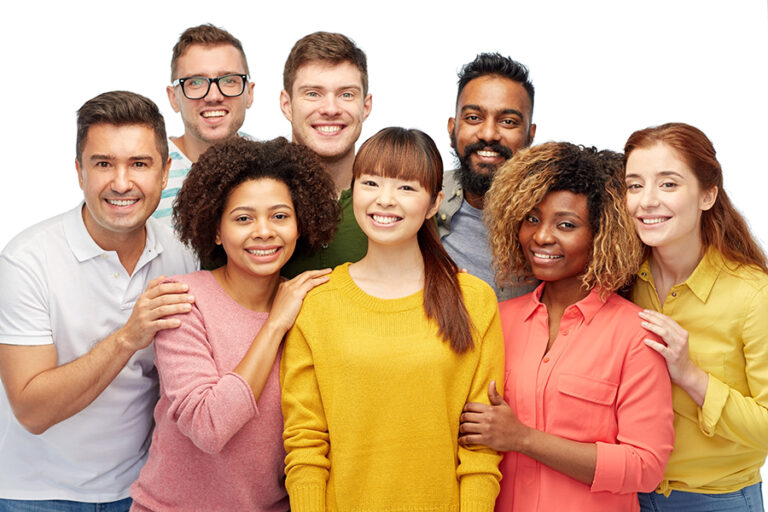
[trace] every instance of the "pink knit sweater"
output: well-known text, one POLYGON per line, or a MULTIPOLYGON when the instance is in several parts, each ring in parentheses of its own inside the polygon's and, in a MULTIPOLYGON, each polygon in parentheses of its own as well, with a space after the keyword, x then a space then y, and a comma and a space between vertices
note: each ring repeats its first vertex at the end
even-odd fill
POLYGON ((184 510, 285 512, 289 507, 284 482, 283 422, 280 408, 279 353, 257 404, 248 384, 232 371, 242 358, 269 314, 253 312, 239 305, 220 287, 210 272, 202 271, 173 278, 188 285, 196 301, 190 313, 176 316, 183 322, 180 328, 160 331, 155 340, 155 363, 159 372, 161 396, 154 413, 156 424, 147 462, 130 491, 134 502, 132 510, 173 511, 184 510))

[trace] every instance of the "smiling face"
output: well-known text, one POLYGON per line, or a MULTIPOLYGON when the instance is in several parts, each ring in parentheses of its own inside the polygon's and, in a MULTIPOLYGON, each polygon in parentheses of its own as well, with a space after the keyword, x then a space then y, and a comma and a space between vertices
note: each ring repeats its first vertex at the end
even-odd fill
POLYGON ((674 150, 664 143, 658 143, 650 147, 633 149, 626 161, 627 207, 634 220, 638 235, 645 244, 653 247, 676 248, 682 251, 695 251, 701 248, 701 213, 713 206, 718 189, 702 190, 697 178, 686 163, 682 161, 674 150))
POLYGON ((369 174, 363 174, 354 181, 353 194, 353 207, 356 220, 371 243, 390 246, 417 242, 417 234, 425 220, 432 217, 436 212, 442 199, 442 191, 434 202, 429 193, 418 181, 391 178, 369 174))
POLYGON ((448 128, 451 144, 461 164, 462 179, 464 187, 474 194, 483 195, 489 187, 494 172, 518 150, 530 144, 535 134, 536 126, 531 124, 531 101, 523 85, 510 79, 490 75, 480 77, 470 81, 462 91, 457 104, 456 117, 448 120, 448 128))
POLYGON ((307 146, 326 161, 335 161, 347 158, 354 154, 355 144, 360 135, 363 123, 370 113, 372 101, 370 94, 364 95, 361 71, 356 66, 349 62, 330 64, 322 62, 311 62, 300 67, 297 71, 290 95, 287 91, 282 91, 280 96, 281 108, 285 116, 292 123, 292 138, 294 142, 307 146))
POLYGON ((154 129, 146 125, 137 124, 120 126, 102 123, 89 126, 80 159, 76 161, 79 184, 84 193, 85 201, 83 216, 87 230, 96 243, 106 249, 115 247, 116 241, 132 235, 143 235, 145 222, 157 207, 163 189, 167 181, 170 159, 163 160, 157 148, 154 129))
POLYGON ((569 282, 575 286, 581 287, 581 279, 591 258, 593 234, 589 221, 589 213, 586 196, 568 191, 556 191, 550 193, 526 215, 519 229, 518 237, 526 258, 532 269, 534 276, 541 281, 562 283, 569 282))
POLYGON ((216 243, 222 246, 227 256, 226 271, 231 276, 241 276, 245 279, 256 276, 265 277, 276 275, 290 258, 294 251, 299 234, 296 214, 289 189, 283 182, 268 178, 244 181, 231 191, 225 204, 216 239, 216 243))
MULTIPOLYGON (((167 87, 168 98, 174 111, 180 112, 185 127, 184 144, 190 144, 202 151, 214 143, 232 136, 239 130, 244 121, 246 109, 251 106, 254 83, 249 81, 242 95, 235 97, 224 97, 215 84, 211 84, 208 94, 201 99, 191 100, 185 97, 180 85, 167 87)), ((228 44, 210 46, 197 44, 189 47, 186 52, 177 59, 176 68, 176 78, 185 78, 195 76, 213 78, 232 73, 246 74, 242 55, 237 48, 228 44)))

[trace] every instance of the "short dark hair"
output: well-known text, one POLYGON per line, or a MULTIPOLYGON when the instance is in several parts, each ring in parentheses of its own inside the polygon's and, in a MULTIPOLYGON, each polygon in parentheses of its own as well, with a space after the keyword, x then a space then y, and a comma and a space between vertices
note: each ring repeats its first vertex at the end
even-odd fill
POLYGON ((531 104, 531 114, 533 111, 535 89, 529 77, 529 71, 527 67, 521 63, 498 53, 479 53, 474 60, 464 65, 458 74, 458 89, 456 103, 458 105, 459 98, 464 88, 470 81, 483 76, 497 76, 511 80, 520 83, 524 88, 528 94, 531 104))
POLYGON ((300 235, 296 251, 313 251, 332 239, 340 213, 333 182, 314 152, 304 146, 292 143, 281 137, 265 142, 261 142, 235 137, 213 145, 201 155, 186 178, 173 206, 173 223, 180 239, 196 252, 204 268, 213 268, 226 264, 227 258, 223 248, 214 242, 228 197, 237 186, 248 180, 273 179, 285 184, 289 190, 294 206, 300 235))
POLYGON ((156 147, 161 156, 161 160, 164 164, 168 157, 168 147, 164 119, 157 106, 153 101, 141 95, 127 91, 111 91, 99 95, 84 103, 77 112, 76 159, 82 164, 82 155, 86 142, 89 128, 93 125, 100 124, 108 124, 119 126, 136 124, 149 126, 154 132, 156 147))
POLYGON ((367 61, 366 55, 353 41, 343 34, 319 31, 303 37, 294 44, 285 63, 283 75, 284 89, 290 97, 297 72, 303 65, 316 61, 321 61, 336 65, 346 61, 352 64, 361 72, 364 97, 368 91, 368 84, 367 61))
POLYGON ((177 70, 176 68, 178 59, 193 45, 215 46, 222 45, 232 45, 240 52, 246 75, 250 74, 246 58, 241 41, 227 31, 211 24, 204 24, 197 26, 188 28, 181 34, 179 39, 173 48, 171 64, 171 82, 177 78, 177 70))

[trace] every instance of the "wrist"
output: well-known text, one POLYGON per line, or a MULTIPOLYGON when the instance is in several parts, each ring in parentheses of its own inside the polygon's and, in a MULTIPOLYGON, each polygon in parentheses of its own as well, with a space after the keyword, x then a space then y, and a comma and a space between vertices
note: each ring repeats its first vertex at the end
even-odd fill
POLYGON ((700 407, 703 403, 708 385, 709 374, 702 369, 691 362, 689 367, 674 383, 684 390, 700 407))

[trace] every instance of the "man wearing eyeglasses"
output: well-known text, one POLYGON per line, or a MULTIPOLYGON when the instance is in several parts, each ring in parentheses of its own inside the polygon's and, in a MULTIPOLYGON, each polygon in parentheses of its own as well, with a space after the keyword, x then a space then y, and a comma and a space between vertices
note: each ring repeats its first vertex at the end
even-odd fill
POLYGON ((246 110, 252 105, 254 84, 248 80, 249 74, 247 61, 240 41, 227 31, 209 24, 185 29, 174 47, 171 65, 171 85, 167 87, 168 98, 174 111, 181 114, 185 129, 183 136, 169 138, 169 148, 172 161, 168 184, 163 193, 160 204, 153 216, 171 222, 173 201, 192 165, 206 149, 215 143, 235 135, 243 124, 246 110))

